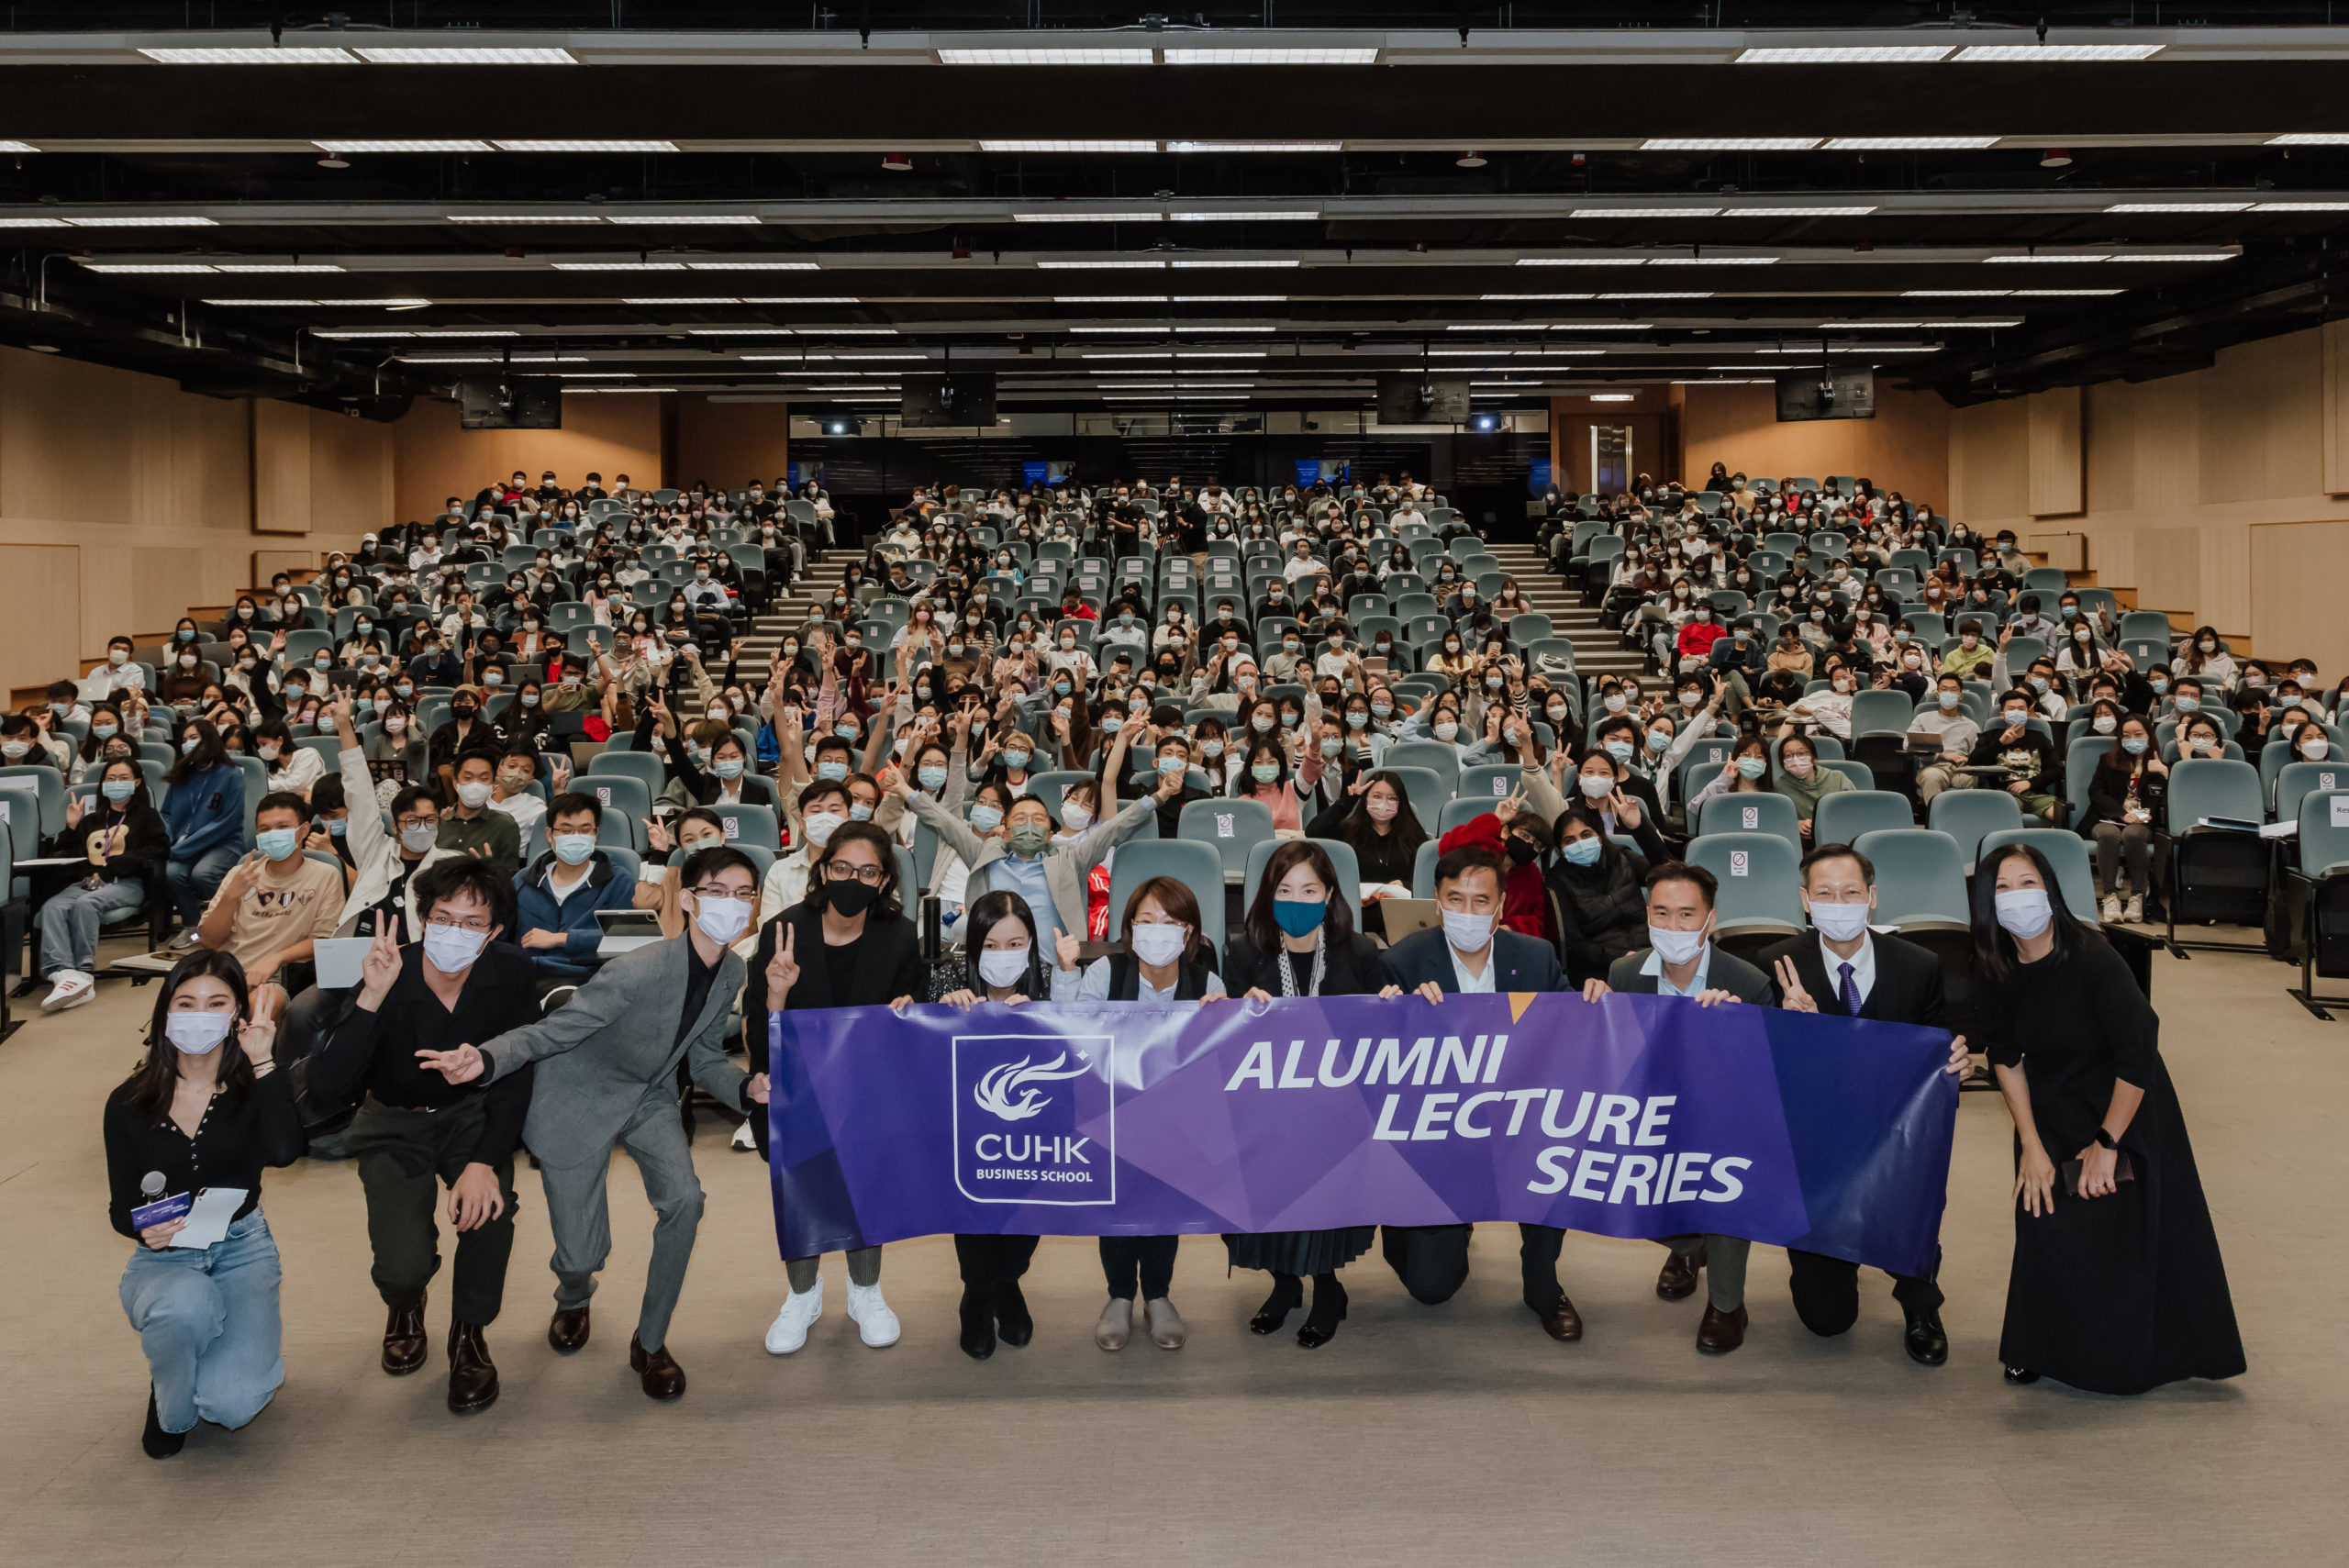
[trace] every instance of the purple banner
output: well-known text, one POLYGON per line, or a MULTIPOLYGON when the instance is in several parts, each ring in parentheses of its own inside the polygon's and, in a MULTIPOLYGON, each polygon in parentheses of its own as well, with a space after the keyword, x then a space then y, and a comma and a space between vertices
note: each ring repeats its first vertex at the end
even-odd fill
POLYGON ((1351 997, 1165 1006, 1122 1003, 853 1009, 775 1014, 772 1033, 772 1162, 779 1244, 787 1258, 936 1233, 1162 1234, 1519 1220, 1631 1239, 1707 1231, 1806 1249, 1912 1274, 1932 1272, 1957 1100, 1945 1032, 1738 1006, 1705 1009, 1675 998, 1545 995, 1390 999, 1351 997))

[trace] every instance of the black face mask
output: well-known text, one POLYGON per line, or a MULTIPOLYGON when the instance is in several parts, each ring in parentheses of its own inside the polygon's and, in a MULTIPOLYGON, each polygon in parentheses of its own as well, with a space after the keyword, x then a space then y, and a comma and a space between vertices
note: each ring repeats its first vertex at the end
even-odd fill
POLYGON ((1517 865, 1529 864, 1536 859, 1540 851, 1535 845, 1522 839, 1511 837, 1508 844, 1508 852, 1512 862, 1517 865))
POLYGON ((476 711, 475 706, 471 704, 451 704, 450 709, 451 717, 460 720, 472 718, 476 711))
POLYGON ((825 895, 831 910, 844 918, 852 918, 865 912, 878 897, 878 889, 853 879, 826 883, 825 895))

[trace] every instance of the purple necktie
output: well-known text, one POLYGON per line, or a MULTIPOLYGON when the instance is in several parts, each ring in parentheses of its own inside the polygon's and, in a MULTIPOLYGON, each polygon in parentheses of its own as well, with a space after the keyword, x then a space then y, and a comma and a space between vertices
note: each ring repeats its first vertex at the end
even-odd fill
POLYGON ((1846 962, 1840 964, 1841 993, 1847 1014, 1854 1018, 1858 1018, 1861 1008, 1861 1002, 1854 978, 1854 964, 1846 962))

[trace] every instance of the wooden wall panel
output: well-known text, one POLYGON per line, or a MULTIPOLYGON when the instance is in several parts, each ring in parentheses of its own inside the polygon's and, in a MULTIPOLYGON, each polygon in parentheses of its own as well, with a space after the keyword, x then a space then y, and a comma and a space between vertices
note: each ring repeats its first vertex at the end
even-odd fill
POLYGON ((661 395, 607 394, 563 398, 563 429, 463 431, 455 403, 423 399, 394 426, 395 470, 393 516, 398 522, 435 516, 449 495, 473 495, 492 481, 503 479, 518 468, 533 477, 551 468, 564 484, 575 485, 588 471, 599 472, 608 484, 623 471, 642 489, 662 485, 661 395))
POLYGON ((2000 527, 2016 527, 2019 533, 2028 518, 2029 439, 2027 408, 2021 401, 2010 399, 1953 410, 1949 426, 1950 512, 1986 532, 2000 527))
POLYGON ((1691 384, 1678 389, 1680 477, 1691 484, 1701 482, 1716 460, 1754 477, 1858 475, 1943 511, 1948 507, 1950 420, 1952 411, 1936 394, 1901 390, 1879 383, 1877 416, 1873 419, 1777 423, 1774 388, 1765 384, 1691 384))
POLYGON ((2211 368, 2192 374, 2200 394, 2200 502, 2207 506, 2314 495, 2322 494, 2321 353, 2318 332, 2306 331, 2241 344, 2220 354, 2211 368))
POLYGON ((2107 383, 2085 388, 2082 411, 2082 463, 2084 492, 2087 504, 2100 511, 2131 510, 2136 504, 2138 464, 2136 459, 2138 387, 2123 383, 2107 383))
POLYGON ((270 399, 256 399, 250 404, 251 413, 252 532, 269 534, 307 534, 312 509, 312 408, 270 399))
POLYGON ((2349 616, 2342 612, 2341 584, 2349 581, 2349 522, 2258 525, 2249 528, 2250 637, 2254 650, 2314 659, 2326 681, 2336 681, 2349 672, 2349 616))
POLYGON ((57 652, 77 647, 81 640, 82 602, 79 590, 80 555, 74 545, 0 544, 0 580, 9 584, 10 613, 0 617, 0 669, 6 672, 9 687, 42 684, 68 673, 79 675, 79 665, 61 666, 57 652))
POLYGON ((2084 510, 2082 437, 2083 401, 2080 387, 2054 388, 2026 398, 2028 438, 2028 511, 2037 517, 2073 516, 2084 510))
POLYGON ((309 510, 311 530, 337 541, 380 529, 392 516, 394 427, 386 423, 309 409, 310 487, 309 510))
POLYGON ((2320 414, 2322 479, 2323 488, 2328 495, 2349 495, 2349 319, 2328 322, 2320 330, 2322 398, 2320 414))
POLYGON ((787 473, 788 406, 781 403, 717 403, 703 395, 681 395, 676 401, 676 459, 673 482, 681 488, 703 481, 721 490, 744 486, 753 476, 771 486, 787 473))

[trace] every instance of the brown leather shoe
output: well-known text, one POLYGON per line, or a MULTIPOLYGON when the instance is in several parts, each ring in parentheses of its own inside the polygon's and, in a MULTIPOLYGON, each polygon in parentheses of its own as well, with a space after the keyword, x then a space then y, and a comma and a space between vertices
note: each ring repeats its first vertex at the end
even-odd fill
POLYGON ((649 1352, 643 1350, 632 1334, 629 1350, 630 1369, 639 1373, 643 1390, 648 1396, 659 1400, 672 1400, 681 1396, 686 1388, 686 1375, 664 1347, 649 1352))
POLYGON ((584 1305, 576 1308, 557 1308, 551 1320, 547 1337, 551 1347, 559 1352, 567 1354, 578 1351, 587 1342, 590 1331, 590 1308, 584 1305))
POLYGON ((1663 1299, 1675 1301, 1685 1299, 1696 1291, 1698 1281, 1698 1273, 1706 1264, 1705 1250, 1701 1244, 1694 1252, 1685 1257, 1677 1251, 1670 1250, 1657 1278, 1656 1293, 1663 1299))
POLYGON ((1701 1352, 1722 1354, 1736 1351, 1742 1343, 1748 1320, 1747 1309, 1742 1305, 1732 1312, 1725 1314, 1709 1304, 1698 1331, 1697 1344, 1701 1352))
POLYGON ((1570 1299, 1562 1296, 1555 1308, 1540 1318, 1541 1326, 1551 1338, 1561 1342, 1576 1342, 1583 1337, 1583 1321, 1570 1299))
POLYGON ((381 1365, 387 1374, 398 1376, 414 1373, 424 1363, 429 1351, 429 1336, 424 1318, 425 1293, 419 1291, 411 1300, 393 1305, 389 1310, 382 1346, 381 1365))
POLYGON ((486 1349, 483 1325, 452 1321, 448 1341, 450 1375, 447 1403, 451 1413, 465 1414, 479 1411, 495 1403, 499 1394, 498 1374, 486 1349))

